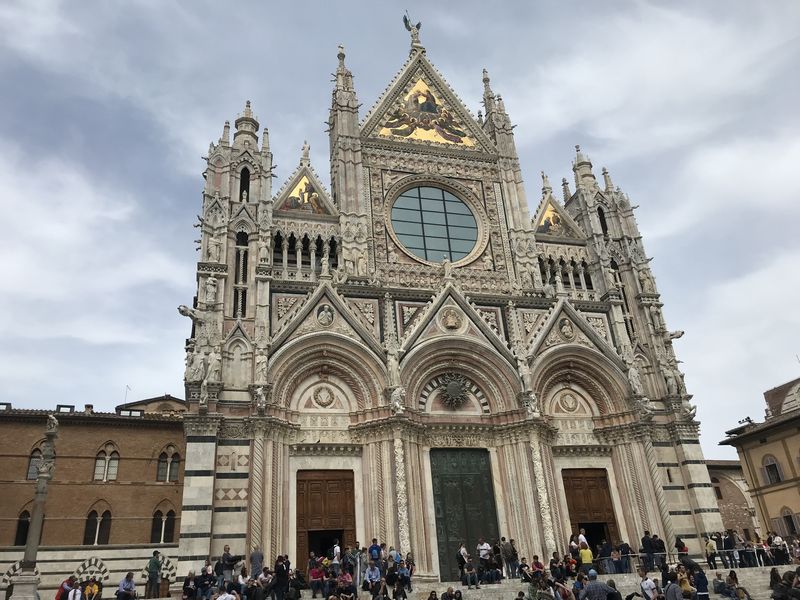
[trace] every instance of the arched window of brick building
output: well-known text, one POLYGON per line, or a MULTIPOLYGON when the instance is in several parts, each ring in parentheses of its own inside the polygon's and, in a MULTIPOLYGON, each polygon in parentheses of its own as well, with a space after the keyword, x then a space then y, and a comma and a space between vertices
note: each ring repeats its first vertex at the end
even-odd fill
POLYGON ((151 526, 151 543, 170 543, 174 541, 175 523, 175 511, 170 509, 165 515, 160 509, 154 513, 151 526))
POLYGON ((28 510, 24 510, 18 517, 17 525, 14 544, 16 546, 26 546, 31 516, 28 510))
POLYGON ((718 500, 722 500, 723 498, 719 479, 716 477, 712 477, 711 482, 714 489, 715 495, 718 500))
POLYGON ((177 482, 181 459, 174 446, 170 445, 159 455, 157 474, 157 481, 162 482, 177 482))
POLYGON ((30 453, 27 474, 27 480, 37 480, 38 468, 42 459, 42 451, 38 448, 36 448, 30 453))
POLYGON ((782 468, 780 464, 774 456, 770 455, 766 455, 763 459, 762 464, 762 474, 764 485, 769 485, 778 483, 784 480, 782 468))
POLYGON ((91 510, 87 516, 85 525, 83 545, 104 545, 109 544, 111 523, 111 511, 105 510, 101 515, 95 510, 91 510))
POLYGON ((108 443, 96 455, 94 474, 94 481, 113 481, 117 479, 119 460, 119 454, 115 447, 112 443, 108 443))

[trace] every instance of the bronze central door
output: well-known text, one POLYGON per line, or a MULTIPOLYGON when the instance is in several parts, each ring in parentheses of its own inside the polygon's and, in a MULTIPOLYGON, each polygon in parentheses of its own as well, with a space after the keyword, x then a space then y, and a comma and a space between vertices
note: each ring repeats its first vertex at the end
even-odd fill
POLYGON ((333 546, 333 539, 339 537, 341 548, 355 543, 355 521, 354 480, 353 471, 343 470, 326 470, 297 472, 297 567, 305 573, 308 556, 310 539, 316 545, 322 544, 323 551, 327 551, 329 546, 333 546))
POLYGON ((468 550, 476 560, 475 551, 479 538, 483 537, 491 544, 495 539, 499 539, 497 515, 491 473, 490 456, 488 450, 478 449, 432 449, 430 453, 440 572, 441 581, 458 581, 459 572, 456 556, 461 542, 465 542, 468 550))

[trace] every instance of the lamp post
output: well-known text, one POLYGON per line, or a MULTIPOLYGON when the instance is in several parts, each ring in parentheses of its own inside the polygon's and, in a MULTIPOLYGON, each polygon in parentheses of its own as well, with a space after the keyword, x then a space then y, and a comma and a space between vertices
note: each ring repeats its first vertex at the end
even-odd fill
POLYGON ((55 440, 58 435, 58 420, 51 414, 47 417, 46 438, 42 446, 42 455, 41 460, 37 467, 36 489, 34 498, 24 554, 20 573, 13 578, 14 588, 11 600, 38 600, 38 579, 35 573, 36 563, 43 523, 45 505, 48 485, 53 476, 55 452, 55 440))

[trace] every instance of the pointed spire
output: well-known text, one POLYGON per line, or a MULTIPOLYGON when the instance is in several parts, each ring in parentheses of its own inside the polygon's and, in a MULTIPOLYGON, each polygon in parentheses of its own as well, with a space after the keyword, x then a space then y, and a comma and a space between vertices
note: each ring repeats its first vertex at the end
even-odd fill
POLYGON ((569 188, 569 184, 566 178, 562 178, 562 191, 564 202, 565 203, 570 199, 572 195, 569 188))
POLYGON ((482 72, 483 76, 482 79, 484 88, 483 101, 487 119, 495 107, 494 100, 495 96, 490 86, 490 78, 487 69, 484 68, 482 72))
POLYGON ((268 153, 270 151, 269 138, 269 132, 267 127, 265 126, 262 132, 262 152, 268 153))
POLYGON ((259 124, 253 114, 250 100, 247 99, 243 113, 237 117, 234 124, 236 131, 234 135, 234 147, 241 147, 244 143, 245 138, 250 141, 246 143, 256 146, 258 141, 257 134, 259 128, 259 124))
POLYGON ((592 170, 592 164, 590 160, 582 151, 579 145, 575 145, 576 154, 576 158, 573 164, 573 169, 575 176, 575 180, 577 188, 598 189, 597 182, 592 170))
POLYGON ((352 74, 347 68, 345 64, 345 49, 343 45, 339 45, 337 54, 338 64, 336 74, 336 90, 352 90, 352 74))
POLYGON ((220 144, 227 146, 230 144, 230 123, 227 119, 224 123, 223 131, 222 135, 219 140, 220 144))
POLYGON ((543 198, 552 193, 552 188, 548 177, 543 170, 541 174, 543 184, 542 188, 542 192, 543 198))
POLYGON ((605 191, 608 192, 612 192, 615 188, 608 170, 605 166, 602 169, 602 174, 604 179, 605 191))
POLYGON ((302 149, 302 154, 300 164, 306 166, 310 166, 310 145, 305 140, 302 149))

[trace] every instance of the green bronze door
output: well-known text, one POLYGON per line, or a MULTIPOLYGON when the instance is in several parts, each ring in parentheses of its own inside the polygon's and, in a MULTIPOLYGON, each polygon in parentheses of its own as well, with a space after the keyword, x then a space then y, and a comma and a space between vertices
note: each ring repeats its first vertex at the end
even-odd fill
POLYGON ((477 563, 475 552, 479 537, 483 537, 491 544, 495 539, 499 539, 497 515, 491 473, 489 450, 477 449, 431 449, 430 454, 440 573, 441 581, 458 581, 459 571, 456 557, 461 541, 465 542, 468 550, 477 563))

